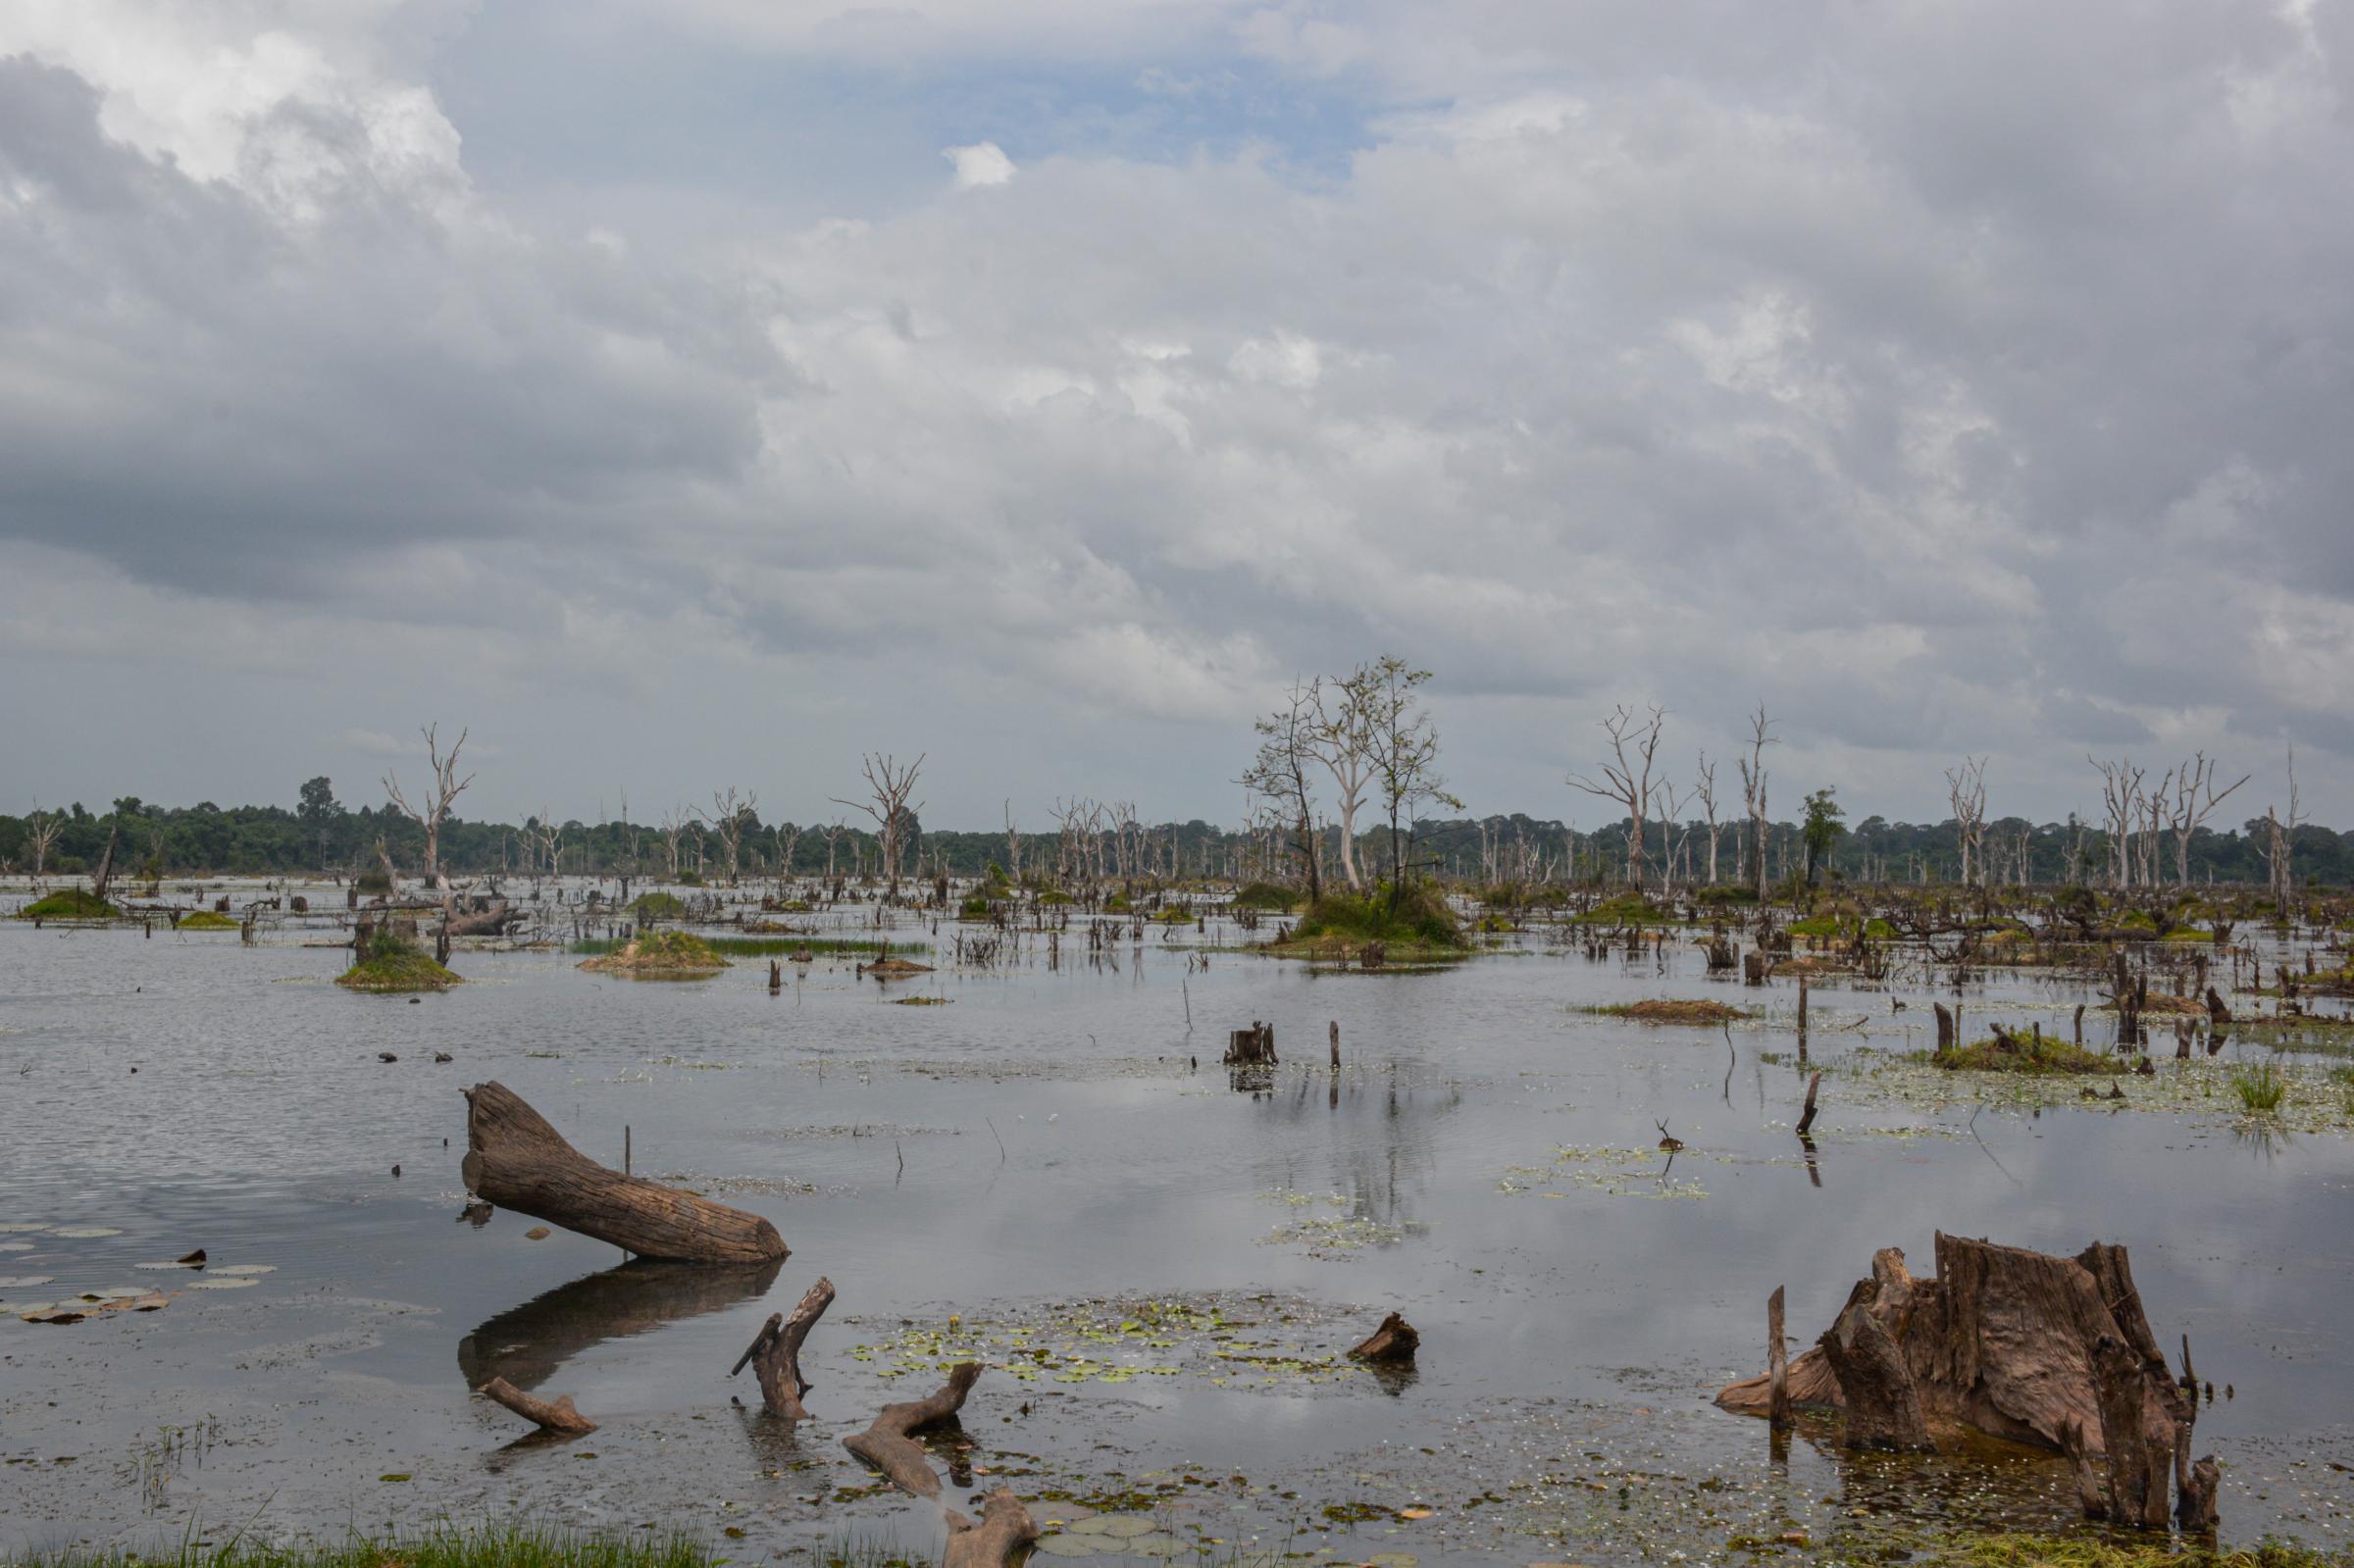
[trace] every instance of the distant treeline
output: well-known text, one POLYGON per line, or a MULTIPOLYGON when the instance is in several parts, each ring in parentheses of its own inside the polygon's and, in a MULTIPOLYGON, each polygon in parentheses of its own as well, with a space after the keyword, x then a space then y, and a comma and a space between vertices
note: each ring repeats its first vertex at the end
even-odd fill
MULTIPOLYGON (((128 795, 100 814, 77 802, 54 814, 55 836, 42 857, 46 875, 68 877, 91 872, 115 834, 117 874, 147 879, 173 875, 352 872, 378 866, 378 842, 404 876, 420 873, 425 835, 418 822, 389 806, 343 807, 323 777, 302 785, 299 806, 157 806, 128 795)), ((982 876, 989 868, 1043 879, 1286 878, 1284 849, 1269 835, 1193 822, 1108 827, 1096 834, 1023 833, 1017 859, 1004 832, 932 832, 910 817, 901 847, 901 875, 982 876)), ((500 824, 451 817, 440 826, 440 859, 453 875, 597 875, 669 876, 673 867, 712 881, 726 876, 725 837, 710 821, 500 824)), ((1471 882, 1611 882, 1624 879, 1627 823, 1577 833, 1562 823, 1513 815, 1417 823, 1411 853, 1415 869, 1471 882)), ((738 877, 854 875, 878 870, 878 837, 829 820, 802 826, 746 813, 738 821, 738 877)), ((2012 817, 1987 824, 1982 846, 1990 882, 2110 882, 2111 845, 2101 829, 2075 822, 2039 825, 2012 817)), ((1960 864, 1955 824, 1895 824, 1872 815, 1839 837, 1825 864, 1833 879, 1906 883, 1954 881, 1960 864)), ((2192 883, 2264 883, 2262 818, 2235 832, 2197 831, 2188 855, 2192 883)), ((2354 885, 2354 835, 2306 824, 2293 834, 2294 876, 2300 884, 2354 885)), ((1650 876, 1672 854, 1678 882, 1707 880, 1707 827, 1652 824, 1646 834, 1650 876)), ((19 877, 33 870, 36 835, 29 816, 0 815, 0 867, 19 877)), ((1768 824, 1768 867, 1777 882, 1800 865, 1797 826, 1768 824)), ((1737 882, 1742 826, 1718 826, 1717 881, 1737 882)), ((1385 874, 1386 835, 1360 835, 1361 862, 1385 874)), ((2175 881, 2172 838, 2158 857, 2162 884, 2175 881)), ((1328 832, 1328 876, 1337 865, 1337 833, 1328 832)))

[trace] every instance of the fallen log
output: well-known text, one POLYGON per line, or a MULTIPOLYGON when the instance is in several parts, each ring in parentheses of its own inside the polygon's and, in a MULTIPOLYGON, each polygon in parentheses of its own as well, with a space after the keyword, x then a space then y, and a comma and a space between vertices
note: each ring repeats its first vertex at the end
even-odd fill
POLYGON ((581 1154, 521 1097, 495 1081, 467 1089, 469 1149, 461 1165, 466 1189, 481 1199, 614 1244, 644 1257, 705 1263, 744 1263, 786 1258, 791 1251, 768 1220, 651 1182, 616 1173, 581 1154))
POLYGON ((981 1522, 977 1525, 960 1513, 949 1511, 946 1517, 949 1532, 943 1568, 1009 1568, 1021 1550, 1039 1538, 1040 1530, 1021 1501, 1007 1489, 1000 1487, 986 1497, 981 1522))
POLYGON ((476 1391, 534 1423, 543 1432, 565 1437, 584 1435, 597 1430, 596 1423, 578 1412, 570 1395, 550 1401, 542 1400, 522 1391, 502 1378, 492 1378, 476 1391))
MULTIPOLYGON (((1788 1363, 1785 1386, 1791 1402, 1846 1410, 1853 1442, 1903 1442, 1927 1431, 1915 1425, 1904 1403, 1908 1390, 1926 1423, 1964 1424, 1991 1436, 2067 1453, 2077 1459, 2081 1491, 2121 1525, 2162 1525, 2166 1516, 2165 1475, 2170 1464, 2195 1517, 2212 1510, 2212 1493, 2201 1495, 2187 1444, 2196 1410, 2186 1401, 2151 1332, 2123 1247, 2096 1242, 2073 1259, 1938 1234, 1936 1277, 1914 1278, 1897 1248, 1882 1248, 1821 1343, 1788 1363)), ((1727 1409, 1768 1416, 1774 1405, 1771 1371, 1720 1390, 1715 1402, 1727 1409)))
POLYGON ((1419 1335, 1398 1312, 1390 1312, 1373 1334, 1346 1353, 1352 1358, 1376 1363, 1409 1362, 1414 1359, 1419 1343, 1419 1335))
POLYGON ((866 1431, 844 1439, 844 1447, 909 1494, 928 1498, 938 1496, 941 1486, 924 1447, 913 1440, 914 1433, 952 1424, 982 1368, 977 1362, 962 1362, 951 1368, 947 1384, 927 1398, 884 1406, 866 1431))
POLYGON ((753 1364, 763 1394, 764 1411, 796 1422, 808 1415, 801 1400, 812 1386, 799 1370, 798 1355, 803 1340, 834 1300, 837 1292, 829 1280, 821 1278, 806 1293, 790 1318, 774 1313, 731 1371, 731 1378, 741 1372, 747 1362, 753 1364))

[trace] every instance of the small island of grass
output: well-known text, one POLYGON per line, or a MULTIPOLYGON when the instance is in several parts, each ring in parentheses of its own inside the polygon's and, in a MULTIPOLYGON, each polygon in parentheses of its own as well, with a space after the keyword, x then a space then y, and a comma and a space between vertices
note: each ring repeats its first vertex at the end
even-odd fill
POLYGON ((2053 1037, 2000 1031, 1996 1036, 1946 1051, 1928 1053, 1926 1059, 1935 1066, 1949 1070, 2013 1073, 2033 1076, 2060 1074, 2112 1075, 2125 1070, 2119 1058, 2097 1054, 2053 1037))
POLYGON ((1718 1001, 1706 999, 1647 999, 1639 1001, 1599 1006, 1591 1009, 1594 1014, 1655 1024, 1706 1026, 1725 1024, 1754 1017, 1750 1011, 1718 1001))
POLYGON ((336 984, 351 989, 387 993, 442 990, 461 983, 461 978, 436 961, 412 940, 381 926, 368 936, 367 943, 350 969, 336 979, 336 984))
POLYGON ((181 931, 231 931, 240 929, 240 924, 236 919, 214 910, 205 909, 194 911, 180 917, 175 929, 181 931))
POLYGON ((57 890, 18 910, 18 918, 31 920, 104 920, 118 918, 121 912, 111 903, 84 888, 73 887, 57 890))
POLYGON ((613 952, 587 959, 579 965, 581 969, 637 978, 703 978, 731 966, 706 939, 677 929, 642 934, 613 952))
POLYGON ((1385 962, 1407 962, 1459 959, 1472 950, 1456 916, 1440 896, 1421 886, 1408 886, 1393 902, 1387 888, 1377 888, 1365 896, 1333 890, 1316 899, 1287 935, 1265 949, 1283 957, 1346 960, 1360 955, 1368 945, 1379 944, 1385 962))

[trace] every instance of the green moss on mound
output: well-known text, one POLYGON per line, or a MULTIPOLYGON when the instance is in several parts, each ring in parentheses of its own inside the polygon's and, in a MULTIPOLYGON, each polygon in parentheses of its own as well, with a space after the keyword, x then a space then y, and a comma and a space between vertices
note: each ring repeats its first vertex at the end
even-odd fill
POLYGON ((1967 1046, 1928 1055, 1934 1065, 1951 1070, 2005 1072, 2031 1075, 2065 1074, 2111 1075, 2124 1071, 2119 1058, 2092 1053, 2054 1037, 2011 1034, 2005 1037, 1980 1039, 1967 1046))
POLYGON ((1258 882, 1245 885, 1234 894, 1231 903, 1233 908, 1289 912, 1300 904, 1302 896, 1297 890, 1264 882, 1258 882))
POLYGON ((1381 942, 1394 949, 1424 949, 1458 952, 1467 947, 1460 924, 1442 898, 1424 886, 1407 886, 1392 911, 1388 890, 1380 886, 1363 896, 1341 892, 1329 892, 1312 904, 1282 945, 1381 942))
POLYGON ((24 907, 17 913, 20 919, 98 920, 117 918, 120 912, 115 906, 83 888, 73 887, 59 890, 24 907))
POLYGON ((219 931, 239 929, 240 923, 230 916, 207 909, 192 912, 180 918, 176 929, 182 931, 219 931))
POLYGON ((435 960, 412 941, 380 928, 359 959, 335 983, 348 988, 384 993, 441 990, 461 983, 461 978, 435 960))
POLYGON ((1616 927, 1676 924, 1676 917, 1642 894, 1622 894, 1612 898, 1573 918, 1580 924, 1616 927))
POLYGON ((1650 1023, 1708 1026, 1748 1019, 1754 1015, 1747 1010, 1717 1001, 1705 999, 1650 999, 1634 1002, 1599 1006, 1592 1009, 1595 1014, 1650 1023))
POLYGON ((581 969, 631 976, 700 976, 712 974, 731 966, 707 940, 686 932, 673 929, 645 933, 615 951, 583 961, 581 969))

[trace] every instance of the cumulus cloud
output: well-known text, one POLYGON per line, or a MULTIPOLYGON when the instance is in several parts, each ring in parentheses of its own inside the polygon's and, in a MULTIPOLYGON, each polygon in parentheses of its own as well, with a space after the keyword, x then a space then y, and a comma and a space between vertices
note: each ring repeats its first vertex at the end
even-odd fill
POLYGON ((962 188, 1001 185, 1011 180, 1017 172, 1014 164, 997 144, 985 141, 977 144, 945 148, 942 155, 953 165, 955 184, 962 188))
MULTIPOLYGON (((460 11, 393 0, 328 6, 55 2, 0 15, 1 560, 57 635, 0 628, 10 667, 44 660, 0 705, 21 733, 97 692, 163 709, 211 666, 269 683, 272 769, 355 723, 396 736, 434 713, 346 714, 274 632, 372 636, 432 673, 436 699, 502 750, 523 808, 656 756, 677 779, 614 778, 645 798, 742 771, 772 799, 827 793, 826 758, 880 741, 941 758, 934 818, 987 820, 1002 795, 1099 789, 1184 814, 1221 809, 1250 717, 1286 678, 1396 649, 1433 667, 1463 740, 1450 772, 1475 807, 1570 812, 1570 799, 1518 792, 1590 761, 1592 718, 1619 698, 1664 701, 1681 746, 1720 749, 1761 697, 1784 718, 1784 769, 1890 815, 1941 814, 1939 771, 1962 753, 1994 753, 1994 808, 2054 816, 2088 798, 2086 749, 2208 747, 2261 768, 2296 736, 2310 802, 2354 818, 2341 693, 2354 676, 2354 536, 2341 524, 2354 413, 2354 209, 2325 198, 2353 151, 2347 41, 2323 11, 2196 0, 2171 7, 1712 8, 1700 28, 1629 0, 1567 8, 1271 5, 915 7, 896 22, 983 76, 1009 50, 1102 61, 1141 97, 1167 98, 1160 49, 1363 95, 1366 129, 1342 165, 1309 172, 1265 143, 1145 161, 1068 138, 1015 166, 997 140, 913 146, 922 194, 806 224, 742 202, 687 232, 620 200, 584 222, 513 170, 490 181, 470 166, 466 115, 434 89, 435 51, 470 47, 460 11)), ((686 14, 711 49, 838 62, 866 48, 864 12, 699 1, 686 14)), ((23 758, 0 764, 0 789, 58 791, 23 758)))

